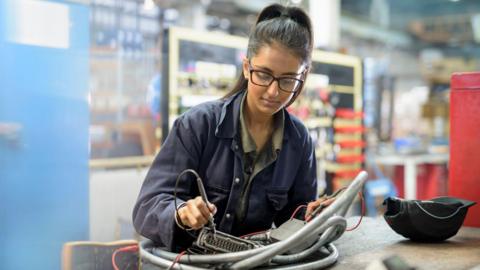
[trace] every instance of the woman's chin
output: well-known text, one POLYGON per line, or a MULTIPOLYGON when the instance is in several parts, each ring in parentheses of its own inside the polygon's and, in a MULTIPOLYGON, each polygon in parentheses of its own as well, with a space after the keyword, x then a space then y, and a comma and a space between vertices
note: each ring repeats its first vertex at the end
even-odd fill
POLYGON ((280 108, 281 106, 282 105, 277 102, 272 102, 265 100, 261 99, 263 100, 260 100, 261 106, 261 111, 273 113, 277 112, 280 108))
POLYGON ((275 113, 279 111, 280 108, 278 106, 272 107, 266 107, 264 106, 260 108, 259 113, 261 113, 263 115, 270 115, 270 116, 275 114, 275 113))

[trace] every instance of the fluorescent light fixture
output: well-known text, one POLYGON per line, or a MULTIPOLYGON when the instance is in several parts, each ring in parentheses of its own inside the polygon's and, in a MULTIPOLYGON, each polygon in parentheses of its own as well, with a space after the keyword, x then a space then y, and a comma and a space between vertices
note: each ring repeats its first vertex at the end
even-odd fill
POLYGON ((154 4, 153 0, 145 0, 144 3, 143 8, 144 10, 148 10, 149 11, 154 9, 155 7, 155 2, 154 4))
POLYGON ((69 5, 62 3, 48 2, 44 1, 22 0, 11 1, 6 1, 10 11, 7 17, 7 40, 11 42, 27 45, 66 49, 70 47, 70 28, 71 26, 69 5))

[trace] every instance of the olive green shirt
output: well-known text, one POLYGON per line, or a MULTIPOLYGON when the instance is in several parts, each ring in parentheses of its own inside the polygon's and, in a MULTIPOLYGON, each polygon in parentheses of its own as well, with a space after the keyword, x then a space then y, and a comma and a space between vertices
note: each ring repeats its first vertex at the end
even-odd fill
POLYGON ((255 176, 264 169, 275 161, 279 152, 280 152, 282 145, 284 130, 284 112, 282 109, 274 115, 274 127, 272 136, 262 149, 258 151, 255 142, 249 132, 245 121, 244 110, 245 101, 247 94, 246 92, 242 100, 240 108, 240 118, 239 116, 241 135, 241 140, 243 151, 243 167, 244 184, 240 195, 239 206, 236 211, 235 216, 237 224, 238 223, 242 222, 248 209, 249 196, 251 184, 255 176))

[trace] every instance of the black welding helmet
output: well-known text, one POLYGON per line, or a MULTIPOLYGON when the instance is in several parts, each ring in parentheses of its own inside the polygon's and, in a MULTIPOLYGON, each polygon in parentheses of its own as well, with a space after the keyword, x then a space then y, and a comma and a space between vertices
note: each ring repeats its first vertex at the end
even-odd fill
POLYGON ((390 197, 384 200, 383 205, 386 205, 386 211, 384 217, 389 226, 396 232, 401 235, 414 241, 425 242, 433 242, 445 240, 455 235, 462 225, 469 207, 475 204, 475 202, 465 200, 451 197, 440 197, 429 200, 407 200, 394 197, 390 197))

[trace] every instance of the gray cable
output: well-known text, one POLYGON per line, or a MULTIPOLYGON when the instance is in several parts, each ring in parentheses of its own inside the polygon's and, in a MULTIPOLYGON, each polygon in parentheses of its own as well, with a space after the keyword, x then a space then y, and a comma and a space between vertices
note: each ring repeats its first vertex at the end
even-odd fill
POLYGON ((245 237, 245 239, 246 239, 254 241, 267 241, 269 238, 268 231, 265 233, 258 234, 256 235, 252 235, 248 237, 245 237))
MULTIPOLYGON (((279 244, 280 243, 275 243, 268 246, 265 246, 254 249, 237 252, 225 253, 221 254, 203 255, 185 255, 180 258, 180 262, 185 263, 192 263, 196 264, 209 263, 213 264, 235 262, 252 256, 258 252, 271 247, 279 244)), ((154 249, 154 253, 158 256, 164 258, 168 260, 174 260, 178 254, 161 249, 154 249)), ((150 241, 149 239, 145 241, 150 241)))
POLYGON ((313 230, 311 230, 314 219, 309 223, 301 229, 286 239, 279 242, 273 247, 256 253, 256 255, 247 258, 235 263, 228 268, 232 269, 250 269, 264 264, 275 257, 276 255, 281 254, 298 246, 308 239, 312 237, 316 237, 330 227, 334 225, 338 221, 334 218, 329 218, 318 227, 313 230))
POLYGON ((310 262, 294 264, 290 265, 272 267, 264 268, 258 268, 260 269, 264 269, 287 270, 302 270, 319 269, 327 267, 333 264, 337 261, 339 254, 337 249, 333 244, 329 243, 326 247, 329 252, 330 252, 329 256, 322 259, 310 262))
POLYGON ((147 251, 146 249, 153 246, 153 241, 152 243, 149 239, 148 241, 142 241, 139 245, 139 253, 141 257, 154 264, 158 266, 172 269, 185 270, 208 270, 208 268, 204 268, 192 266, 185 264, 180 263, 178 262, 173 265, 173 263, 175 259, 171 260, 168 260, 154 255, 147 251))
POLYGON ((334 234, 334 238, 337 234, 337 231, 341 231, 344 232, 346 228, 346 220, 342 217, 331 217, 336 220, 335 223, 322 234, 317 242, 310 247, 298 253, 289 255, 278 255, 272 258, 272 262, 278 264, 289 264, 293 262, 297 262, 302 260, 309 256, 316 251, 326 244, 331 242, 332 237, 331 234, 334 234))

